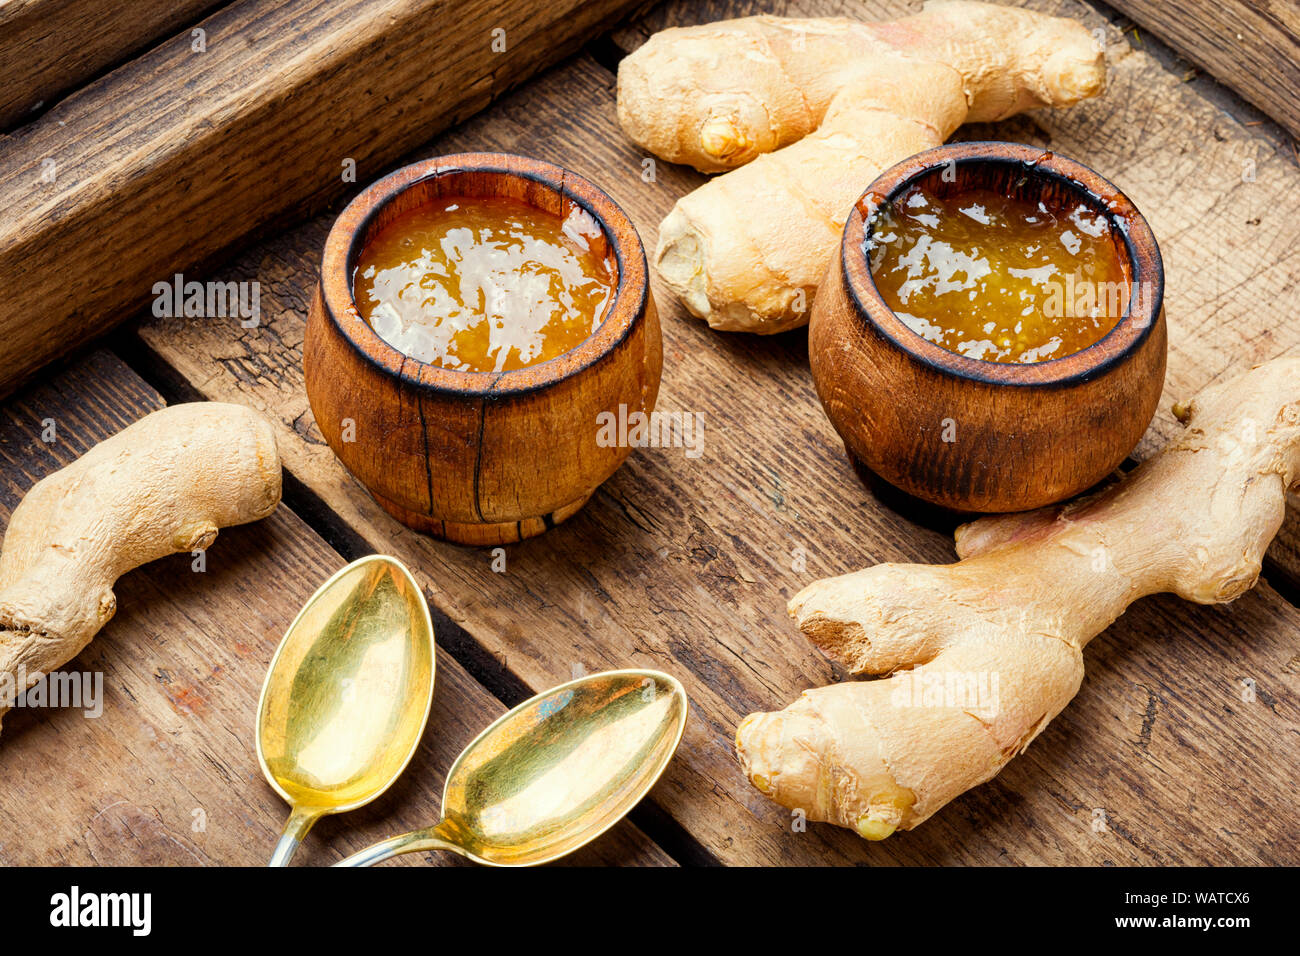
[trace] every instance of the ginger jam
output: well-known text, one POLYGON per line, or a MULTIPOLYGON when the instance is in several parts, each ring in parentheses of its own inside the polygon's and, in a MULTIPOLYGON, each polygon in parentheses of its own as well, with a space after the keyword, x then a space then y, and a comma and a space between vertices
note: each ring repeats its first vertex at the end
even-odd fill
POLYGON ((381 229, 362 249, 353 278, 354 297, 361 316, 387 343, 419 361, 451 369, 478 372, 502 372, 542 363, 569 351, 593 334, 613 296, 616 281, 605 261, 592 250, 602 231, 595 219, 576 205, 565 219, 512 198, 445 197, 403 213, 381 229))
POLYGON ((913 331, 944 348, 974 359, 1007 363, 1031 363, 1064 357, 1096 343, 1118 323, 1129 300, 1129 277, 1120 239, 1108 218, 1073 198, 1057 207, 983 187, 962 189, 959 194, 941 195, 916 183, 878 212, 867 245, 874 282, 888 307, 913 331))

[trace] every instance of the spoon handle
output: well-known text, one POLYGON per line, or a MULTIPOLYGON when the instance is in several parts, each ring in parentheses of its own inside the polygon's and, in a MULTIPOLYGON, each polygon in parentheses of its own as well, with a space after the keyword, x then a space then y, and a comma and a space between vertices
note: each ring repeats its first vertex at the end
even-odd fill
POLYGON ((306 834, 322 814, 316 810, 305 810, 294 807, 285 825, 281 836, 268 863, 268 867, 286 867, 306 834))
POLYGON ((399 835, 379 842, 360 851, 332 865, 336 867, 369 867, 395 856, 407 853, 438 849, 465 855, 462 848, 439 835, 437 827, 430 827, 399 835))

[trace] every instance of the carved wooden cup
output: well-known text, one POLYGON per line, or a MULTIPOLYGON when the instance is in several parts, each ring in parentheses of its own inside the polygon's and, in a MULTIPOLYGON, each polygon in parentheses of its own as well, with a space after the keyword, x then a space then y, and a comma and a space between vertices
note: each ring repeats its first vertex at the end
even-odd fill
POLYGON ((546 162, 503 154, 473 153, 436 158, 404 167, 366 189, 341 213, 327 237, 318 289, 310 308, 304 347, 306 390, 318 426, 334 453, 386 511, 412 528, 459 543, 485 545, 508 543, 538 534, 573 515, 628 456, 630 449, 599 440, 598 415, 653 411, 660 381, 662 350, 657 312, 649 290, 644 250, 631 221, 607 194, 582 177, 546 162), (358 314, 352 281, 356 260, 366 242, 397 215, 441 196, 511 197, 565 218, 576 203, 594 218, 603 231, 593 247, 617 277, 615 293, 596 332, 571 351, 541 364, 499 373, 463 372, 416 361, 385 342, 358 314))
POLYGON ((921 500, 961 512, 1007 512, 1034 508, 1063 500, 1092 486, 1114 470, 1139 441, 1156 410, 1164 380, 1166 357, 1162 262, 1149 226, 1127 197, 1087 167, 1044 150, 1018 144, 979 142, 948 145, 918 154, 886 171, 869 187, 848 216, 841 247, 816 295, 810 320, 809 351, 815 386, 828 416, 853 457, 883 479, 921 500), (920 180, 941 196, 979 185, 1019 191, 1022 196, 1052 205, 1079 201, 1111 220, 1129 281, 1117 326, 1092 346, 1058 359, 1029 364, 1007 364, 974 359, 948 350, 912 331, 888 308, 875 287, 865 246, 877 209, 920 180))

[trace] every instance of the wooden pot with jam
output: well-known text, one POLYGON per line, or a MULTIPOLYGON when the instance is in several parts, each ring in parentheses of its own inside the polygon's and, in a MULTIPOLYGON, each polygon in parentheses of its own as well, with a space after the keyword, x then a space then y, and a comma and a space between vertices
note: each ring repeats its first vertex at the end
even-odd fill
POLYGON ((386 511, 413 528, 462 544, 505 544, 535 535, 573 515, 631 451, 600 440, 599 415, 653 411, 660 379, 663 348, 642 245, 629 219, 606 193, 578 175, 542 161, 501 154, 459 154, 408 165, 366 189, 339 216, 326 240, 320 283, 310 309, 303 355, 307 392, 318 426, 332 450, 386 511))
POLYGON ((1090 169, 1040 149, 1010 143, 960 143, 925 151, 884 172, 849 213, 840 249, 815 297, 809 331, 810 362, 819 398, 852 457, 876 475, 924 502, 961 512, 1008 512, 1048 505, 1084 491, 1110 474, 1136 446, 1157 408, 1163 385, 1166 357, 1162 262, 1154 235, 1129 199, 1090 169))

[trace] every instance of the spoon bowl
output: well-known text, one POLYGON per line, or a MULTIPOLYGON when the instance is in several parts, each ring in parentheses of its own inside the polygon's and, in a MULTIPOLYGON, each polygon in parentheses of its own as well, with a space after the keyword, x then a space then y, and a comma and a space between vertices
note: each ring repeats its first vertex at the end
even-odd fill
POLYGON ((336 866, 368 866, 401 853, 444 849, 490 866, 531 866, 550 862, 578 849, 605 832, 637 804, 658 780, 680 742, 689 708, 682 684, 670 676, 653 670, 617 670, 587 676, 541 693, 503 715, 466 747, 449 772, 443 795, 442 820, 433 826, 398 836, 361 851, 336 866))
POLYGON ((435 656, 432 622, 420 588, 404 565, 384 555, 370 555, 344 567, 318 589, 291 624, 270 664, 258 707, 257 735, 259 763, 268 782, 291 806, 291 814, 269 865, 285 866, 309 829, 321 816, 352 810, 372 801, 386 791, 407 766, 423 734, 432 702, 435 656))

